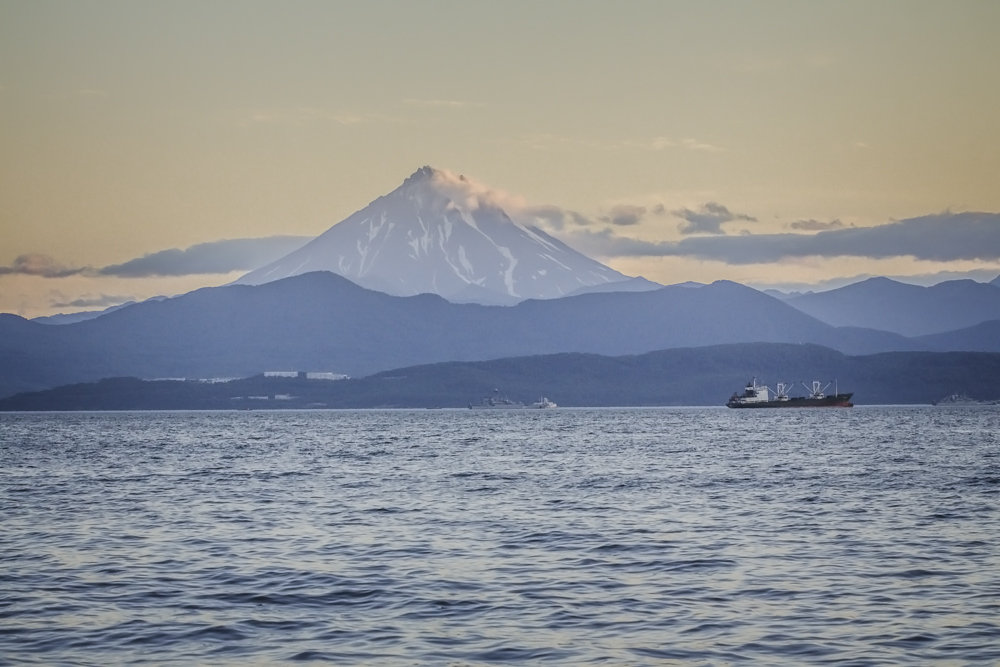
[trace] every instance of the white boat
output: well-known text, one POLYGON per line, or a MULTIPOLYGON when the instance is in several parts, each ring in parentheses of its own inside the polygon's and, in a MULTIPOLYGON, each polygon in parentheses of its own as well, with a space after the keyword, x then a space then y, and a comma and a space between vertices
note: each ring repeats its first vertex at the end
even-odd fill
POLYGON ((530 407, 537 409, 547 409, 558 408, 557 404, 546 397, 542 396, 539 400, 533 403, 530 407))

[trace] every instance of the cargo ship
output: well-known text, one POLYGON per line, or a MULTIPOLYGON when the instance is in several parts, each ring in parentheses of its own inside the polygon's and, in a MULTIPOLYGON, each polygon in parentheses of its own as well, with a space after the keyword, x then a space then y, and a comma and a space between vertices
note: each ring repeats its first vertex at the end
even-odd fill
POLYGON ((833 394, 825 394, 832 381, 823 386, 821 381, 812 381, 811 386, 803 385, 808 392, 808 396, 789 396, 790 385, 783 383, 777 383, 775 392, 765 385, 759 385, 755 376, 747 384, 742 394, 733 393, 725 405, 730 408, 779 408, 802 407, 853 407, 851 400, 853 393, 840 393, 836 388, 833 394))

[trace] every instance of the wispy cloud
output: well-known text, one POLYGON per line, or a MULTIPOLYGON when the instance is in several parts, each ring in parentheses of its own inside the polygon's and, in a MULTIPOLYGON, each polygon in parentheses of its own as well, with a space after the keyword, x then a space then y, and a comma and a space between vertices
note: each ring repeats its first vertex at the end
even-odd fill
POLYGON ((195 245, 185 249, 169 249, 153 253, 119 264, 104 267, 98 270, 97 274, 124 277, 175 276, 202 274, 222 274, 234 271, 255 269, 279 258, 300 247, 312 237, 275 236, 273 237, 223 240, 195 245))
POLYGON ((84 297, 68 301, 55 301, 49 304, 51 308, 104 308, 119 305, 136 299, 132 296, 110 295, 102 294, 98 296, 84 297))
POLYGON ((152 253, 121 263, 100 268, 88 267, 68 267, 48 255, 33 253, 19 255, 10 266, 0 266, 0 275, 26 275, 47 278, 63 278, 79 275, 91 277, 112 276, 128 278, 179 276, 207 274, 224 274, 236 271, 249 271, 275 260, 302 246, 313 237, 274 236, 261 238, 230 239, 198 244, 185 249, 168 249, 152 253))
POLYGON ((725 148, 691 138, 675 139, 663 136, 659 136, 647 139, 625 139, 617 141, 604 141, 547 133, 524 136, 517 141, 536 150, 549 150, 561 146, 575 146, 604 151, 650 151, 657 152, 671 150, 681 150, 717 153, 725 152, 725 148))
POLYGON ((907 258, 929 261, 1000 261, 1000 213, 944 213, 868 227, 848 226, 838 219, 827 220, 803 219, 789 224, 795 232, 763 234, 745 230, 726 233, 725 224, 735 222, 759 222, 755 216, 733 210, 717 201, 710 201, 696 208, 667 209, 662 203, 616 203, 598 216, 589 216, 553 205, 528 205, 524 201, 444 170, 435 170, 434 177, 449 188, 452 198, 473 207, 486 204, 498 206, 519 223, 537 226, 552 233, 579 251, 594 257, 685 257, 740 265, 778 262, 787 259, 849 257, 876 259, 907 258), (688 236, 678 241, 651 241, 620 233, 638 225, 650 217, 669 215, 681 219, 680 232, 688 236))
POLYGON ((37 253, 29 253, 18 256, 10 266, 0 266, 0 275, 9 275, 14 274, 36 276, 47 278, 61 278, 79 274, 89 271, 87 267, 67 267, 48 255, 37 253))
POLYGON ((550 133, 537 133, 519 137, 515 142, 534 150, 546 151, 561 147, 581 147, 596 150, 612 150, 616 148, 614 144, 587 139, 550 133))
POLYGON ((530 225, 541 225, 553 230, 562 230, 571 225, 575 227, 583 227, 594 224, 592 220, 586 216, 578 212, 551 205, 535 205, 529 206, 512 207, 506 211, 520 222, 530 225))
POLYGON ((612 207, 607 215, 601 217, 600 220, 617 226, 629 226, 638 224, 647 212, 646 206, 641 206, 626 204, 621 204, 612 207))
POLYGON ((76 91, 76 95, 83 97, 108 97, 108 92, 102 89, 92 88, 81 88, 76 91))
POLYGON ((686 208, 674 211, 673 214, 685 221, 679 229, 682 234, 697 234, 701 233, 714 234, 723 234, 722 225, 725 223, 738 220, 755 222, 756 218, 745 214, 733 213, 725 206, 716 202, 708 202, 696 211, 686 208))
POLYGON ((679 145, 683 148, 694 151, 717 152, 725 152, 724 148, 691 138, 686 138, 681 140, 679 145))
POLYGON ((797 233, 724 235, 689 237, 676 242, 652 242, 619 235, 609 227, 602 230, 583 229, 567 230, 562 239, 584 252, 603 257, 677 256, 719 261, 737 265, 775 262, 792 258, 845 256, 878 259, 909 257, 919 260, 946 262, 961 260, 1000 261, 1000 213, 946 213, 899 221, 873 227, 851 227, 821 231, 815 234, 797 233))
POLYGON ((813 219, 807 220, 801 220, 790 223, 790 228, 805 231, 819 231, 843 228, 845 224, 837 218, 829 221, 821 221, 813 219))
POLYGON ((330 123, 344 126, 348 126, 374 122, 394 122, 391 118, 378 114, 368 114, 345 110, 334 110, 315 107, 305 106, 301 107, 271 108, 254 109, 247 111, 239 123, 244 126, 261 125, 304 125, 310 123, 330 123))
POLYGON ((485 106, 485 103, 461 100, 439 99, 429 99, 407 98, 402 102, 409 106, 437 108, 446 108, 457 109, 479 107, 485 106))
POLYGON ((617 145, 621 148, 629 148, 652 151, 681 150, 711 152, 716 153, 725 152, 724 148, 692 138, 675 139, 663 136, 659 136, 645 141, 624 141, 617 145))

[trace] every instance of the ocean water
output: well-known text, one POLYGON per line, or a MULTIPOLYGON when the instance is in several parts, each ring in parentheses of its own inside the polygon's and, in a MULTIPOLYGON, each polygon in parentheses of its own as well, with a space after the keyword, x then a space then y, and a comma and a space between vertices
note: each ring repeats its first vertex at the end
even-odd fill
POLYGON ((744 664, 999 664, 1000 649, 1000 407, 858 407, 828 410, 738 411, 721 408, 515 411, 378 411, 1 414, 0 425, 0 662, 7 664, 292 664, 403 665, 554 664, 579 665, 744 664))

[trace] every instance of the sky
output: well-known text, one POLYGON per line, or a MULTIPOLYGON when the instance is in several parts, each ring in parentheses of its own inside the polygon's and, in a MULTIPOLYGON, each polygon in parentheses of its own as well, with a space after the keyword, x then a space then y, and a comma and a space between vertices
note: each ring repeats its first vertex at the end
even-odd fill
POLYGON ((665 283, 729 279, 759 287, 820 288, 879 274, 926 284, 957 276, 989 281, 1000 273, 1000 3, 991 0, 836 2, 506 0, 231 1, 0 0, 0 310, 28 317, 85 310, 225 283, 310 239, 397 186, 422 164, 463 174, 498 193, 561 239, 621 272, 665 283))

